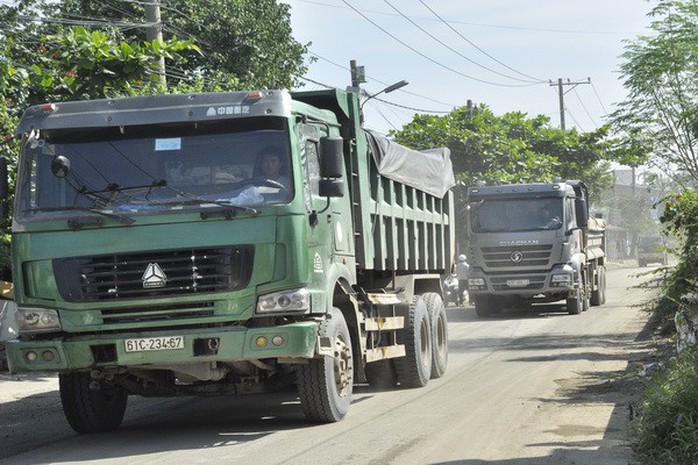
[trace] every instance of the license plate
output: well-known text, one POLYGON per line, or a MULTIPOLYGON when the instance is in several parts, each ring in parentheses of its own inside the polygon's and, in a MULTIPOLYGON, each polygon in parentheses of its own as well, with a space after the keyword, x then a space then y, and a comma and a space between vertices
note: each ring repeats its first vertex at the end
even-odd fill
POLYGON ((514 279, 512 280, 507 280, 507 282, 506 283, 508 287, 523 287, 528 286, 530 281, 527 279, 514 279))
POLYGON ((142 338, 126 339, 124 342, 124 347, 126 352, 134 352, 155 351, 184 349, 184 336, 169 336, 167 337, 158 337, 142 338))

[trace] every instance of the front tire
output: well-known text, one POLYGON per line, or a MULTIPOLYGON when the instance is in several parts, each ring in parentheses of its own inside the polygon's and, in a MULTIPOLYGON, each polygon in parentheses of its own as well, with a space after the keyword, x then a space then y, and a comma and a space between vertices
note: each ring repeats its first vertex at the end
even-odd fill
POLYGON ((86 371, 59 374, 59 383, 60 395, 65 416, 73 430, 82 434, 100 433, 114 430, 119 427, 123 419, 127 403, 128 393, 122 389, 104 384, 92 379, 86 371))
POLYGON ((566 303, 566 309, 570 315, 576 315, 581 314, 584 310, 584 301, 585 303, 583 284, 580 282, 576 290, 575 297, 571 298, 567 298, 566 303))
POLYGON ((319 335, 330 339, 333 350, 333 357, 325 357, 313 359, 306 365, 301 365, 298 370, 297 377, 298 391, 304 413, 308 420, 319 423, 330 423, 342 420, 348 412, 352 397, 353 389, 353 357, 350 333, 343 315, 337 308, 333 308, 328 317, 320 324, 319 335))
POLYGON ((413 388, 425 386, 430 378, 432 367, 432 346, 431 331, 427 306, 424 299, 420 296, 415 296, 409 308, 406 320, 406 327, 399 332, 397 337, 398 343, 405 345, 406 356, 394 359, 394 364, 398 380, 401 386, 405 388, 413 388))
POLYGON ((473 299, 476 312, 479 318, 485 318, 490 316, 496 312, 495 307, 495 303, 493 298, 487 295, 483 296, 478 296, 473 299))
POLYGON ((590 302, 592 306, 598 306, 604 304, 606 300, 606 285, 605 268, 604 266, 600 266, 597 271, 597 290, 592 291, 591 298, 590 302))

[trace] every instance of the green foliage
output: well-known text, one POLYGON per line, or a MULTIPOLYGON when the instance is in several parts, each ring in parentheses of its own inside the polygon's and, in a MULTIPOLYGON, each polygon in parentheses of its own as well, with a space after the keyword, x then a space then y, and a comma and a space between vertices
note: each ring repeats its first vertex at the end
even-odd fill
POLYGON ((643 465, 682 465, 698 463, 698 357, 694 351, 687 351, 670 363, 667 369, 655 375, 644 394, 644 402, 641 408, 641 419, 637 432, 635 450, 643 465))
POLYGON ((682 296, 698 293, 698 194, 689 190, 682 194, 673 194, 665 197, 662 201, 665 207, 660 220, 663 224, 666 236, 674 236, 678 239, 679 247, 671 252, 679 259, 675 266, 664 269, 658 269, 655 273, 655 278, 644 287, 657 287, 661 292, 657 298, 647 303, 645 309, 654 316, 660 328, 666 333, 674 332, 674 318, 677 312, 682 311, 698 313, 698 308, 686 301, 682 296))
POLYGON ((495 116, 485 104, 474 107, 460 107, 445 116, 418 115, 400 131, 390 131, 397 142, 419 149, 441 146, 449 147, 457 178, 465 185, 472 186, 481 181, 493 184, 502 183, 551 182, 555 177, 584 180, 593 192, 599 192, 602 187, 611 185, 612 180, 604 161, 613 159, 612 141, 606 140, 609 127, 603 127, 593 132, 580 134, 576 130, 566 131, 551 127, 548 117, 540 115, 530 119, 522 112, 512 112, 499 116, 495 116))
POLYGON ((34 91, 28 103, 38 103, 48 101, 79 100, 101 98, 108 96, 131 95, 138 92, 139 88, 148 87, 150 93, 157 84, 157 76, 155 68, 155 59, 162 56, 170 60, 178 58, 178 53, 187 50, 199 50, 196 46, 189 41, 180 41, 176 39, 161 43, 157 42, 129 43, 123 41, 119 42, 118 35, 110 31, 90 31, 83 27, 73 27, 43 38, 44 45, 39 48, 35 63, 31 65, 29 73, 30 86, 34 91))
POLYGON ((626 163, 636 166, 646 160, 651 152, 668 166, 677 166, 679 172, 688 173, 694 181, 698 181, 698 158, 695 153, 698 130, 698 48, 698 4, 691 0, 660 0, 650 15, 655 19, 651 24, 652 34, 640 37, 627 43, 622 57, 625 61, 621 66, 621 72, 628 95, 627 99, 619 105, 619 109, 612 115, 614 128, 627 136, 622 147, 629 159, 626 163))
MULTIPOLYGON (((303 75, 308 70, 302 59, 307 52, 307 45, 300 44, 293 38, 290 22, 290 6, 273 0, 208 0, 204 2, 185 0, 170 0, 160 9, 164 25, 163 37, 175 35, 192 39, 201 49, 203 54, 187 54, 188 61, 175 66, 168 62, 168 74, 172 80, 197 72, 209 82, 214 81, 226 86, 226 90, 236 90, 266 88, 291 88, 299 84, 295 76, 303 75)), ((111 4, 90 0, 61 0, 55 8, 63 15, 78 15, 82 17, 98 17, 131 22, 142 22, 145 14, 142 2, 125 2, 116 10, 111 4)), ((125 39, 129 42, 145 41, 145 28, 133 28, 123 31, 125 39)))
MULTIPOLYGON (((682 352, 677 359, 671 363, 667 370, 659 374, 647 388, 636 443, 636 451, 642 463, 648 465, 664 465, 698 463, 698 353, 694 349, 682 352)), ((679 262, 675 267, 668 269, 657 279, 662 291, 659 297, 650 304, 649 308, 665 330, 673 326, 675 316, 679 310, 689 315, 698 313, 695 302, 687 301, 684 296, 698 293, 698 193, 687 191, 681 194, 673 194, 664 198, 665 209, 660 219, 667 233, 676 235, 680 238, 679 262)))

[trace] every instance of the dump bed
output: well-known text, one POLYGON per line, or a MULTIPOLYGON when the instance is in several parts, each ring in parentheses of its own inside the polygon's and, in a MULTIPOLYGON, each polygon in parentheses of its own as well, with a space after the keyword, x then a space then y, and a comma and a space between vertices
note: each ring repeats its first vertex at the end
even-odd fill
POLYGON ((420 272, 443 272, 449 268, 455 251, 454 204, 451 188, 455 182, 448 148, 422 152, 403 147, 371 131, 364 131, 360 125, 361 118, 358 102, 358 95, 335 89, 331 90, 292 93, 292 98, 323 109, 331 110, 337 117, 345 143, 345 156, 349 177, 348 182, 352 203, 357 265, 359 269, 394 271, 398 274, 420 272))
POLYGON ((367 269, 382 270, 393 270, 399 272, 442 272, 449 268, 455 250, 454 207, 453 195, 450 189, 455 183, 448 148, 424 152, 409 149, 370 131, 363 133, 368 143, 366 152, 356 155, 369 158, 364 162, 367 166, 369 183, 364 190, 353 191, 353 200, 362 213, 354 216, 356 240, 363 241, 363 257, 357 256, 360 266, 367 269))

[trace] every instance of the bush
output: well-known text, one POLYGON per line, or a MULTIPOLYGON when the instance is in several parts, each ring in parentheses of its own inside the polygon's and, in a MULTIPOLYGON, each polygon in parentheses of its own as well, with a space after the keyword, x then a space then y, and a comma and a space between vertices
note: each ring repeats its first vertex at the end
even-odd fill
POLYGON ((667 234, 676 236, 680 243, 677 250, 673 251, 680 259, 675 267, 663 270, 648 285, 657 286, 662 290, 658 299, 650 302, 647 307, 657 320, 662 328, 666 330, 673 324, 675 314, 679 311, 686 311, 698 313, 698 309, 695 305, 691 305, 683 298, 687 295, 698 293, 698 193, 687 191, 682 194, 676 194, 668 196, 663 199, 665 206, 664 211, 660 219, 667 234))
MULTIPOLYGON (((698 464, 698 347, 693 346, 681 352, 678 357, 670 361, 664 371, 658 373, 650 382, 644 393, 640 421, 634 446, 638 458, 643 465, 681 465, 698 464)), ((675 332, 674 317, 680 311, 686 318, 698 314, 698 307, 694 298, 698 291, 698 194, 688 191, 684 193, 669 196, 664 199, 665 207, 661 220, 667 233, 676 235, 681 241, 680 249, 676 251, 679 261, 675 267, 666 269, 656 276, 654 282, 661 290, 660 296, 647 307, 658 321, 662 329, 667 330, 671 327, 675 332)))
POLYGON ((646 465, 685 465, 698 463, 698 356, 694 350, 684 352, 679 358, 670 362, 666 370, 655 375, 644 393, 644 400, 641 410, 641 417, 635 449, 641 462, 646 465))

